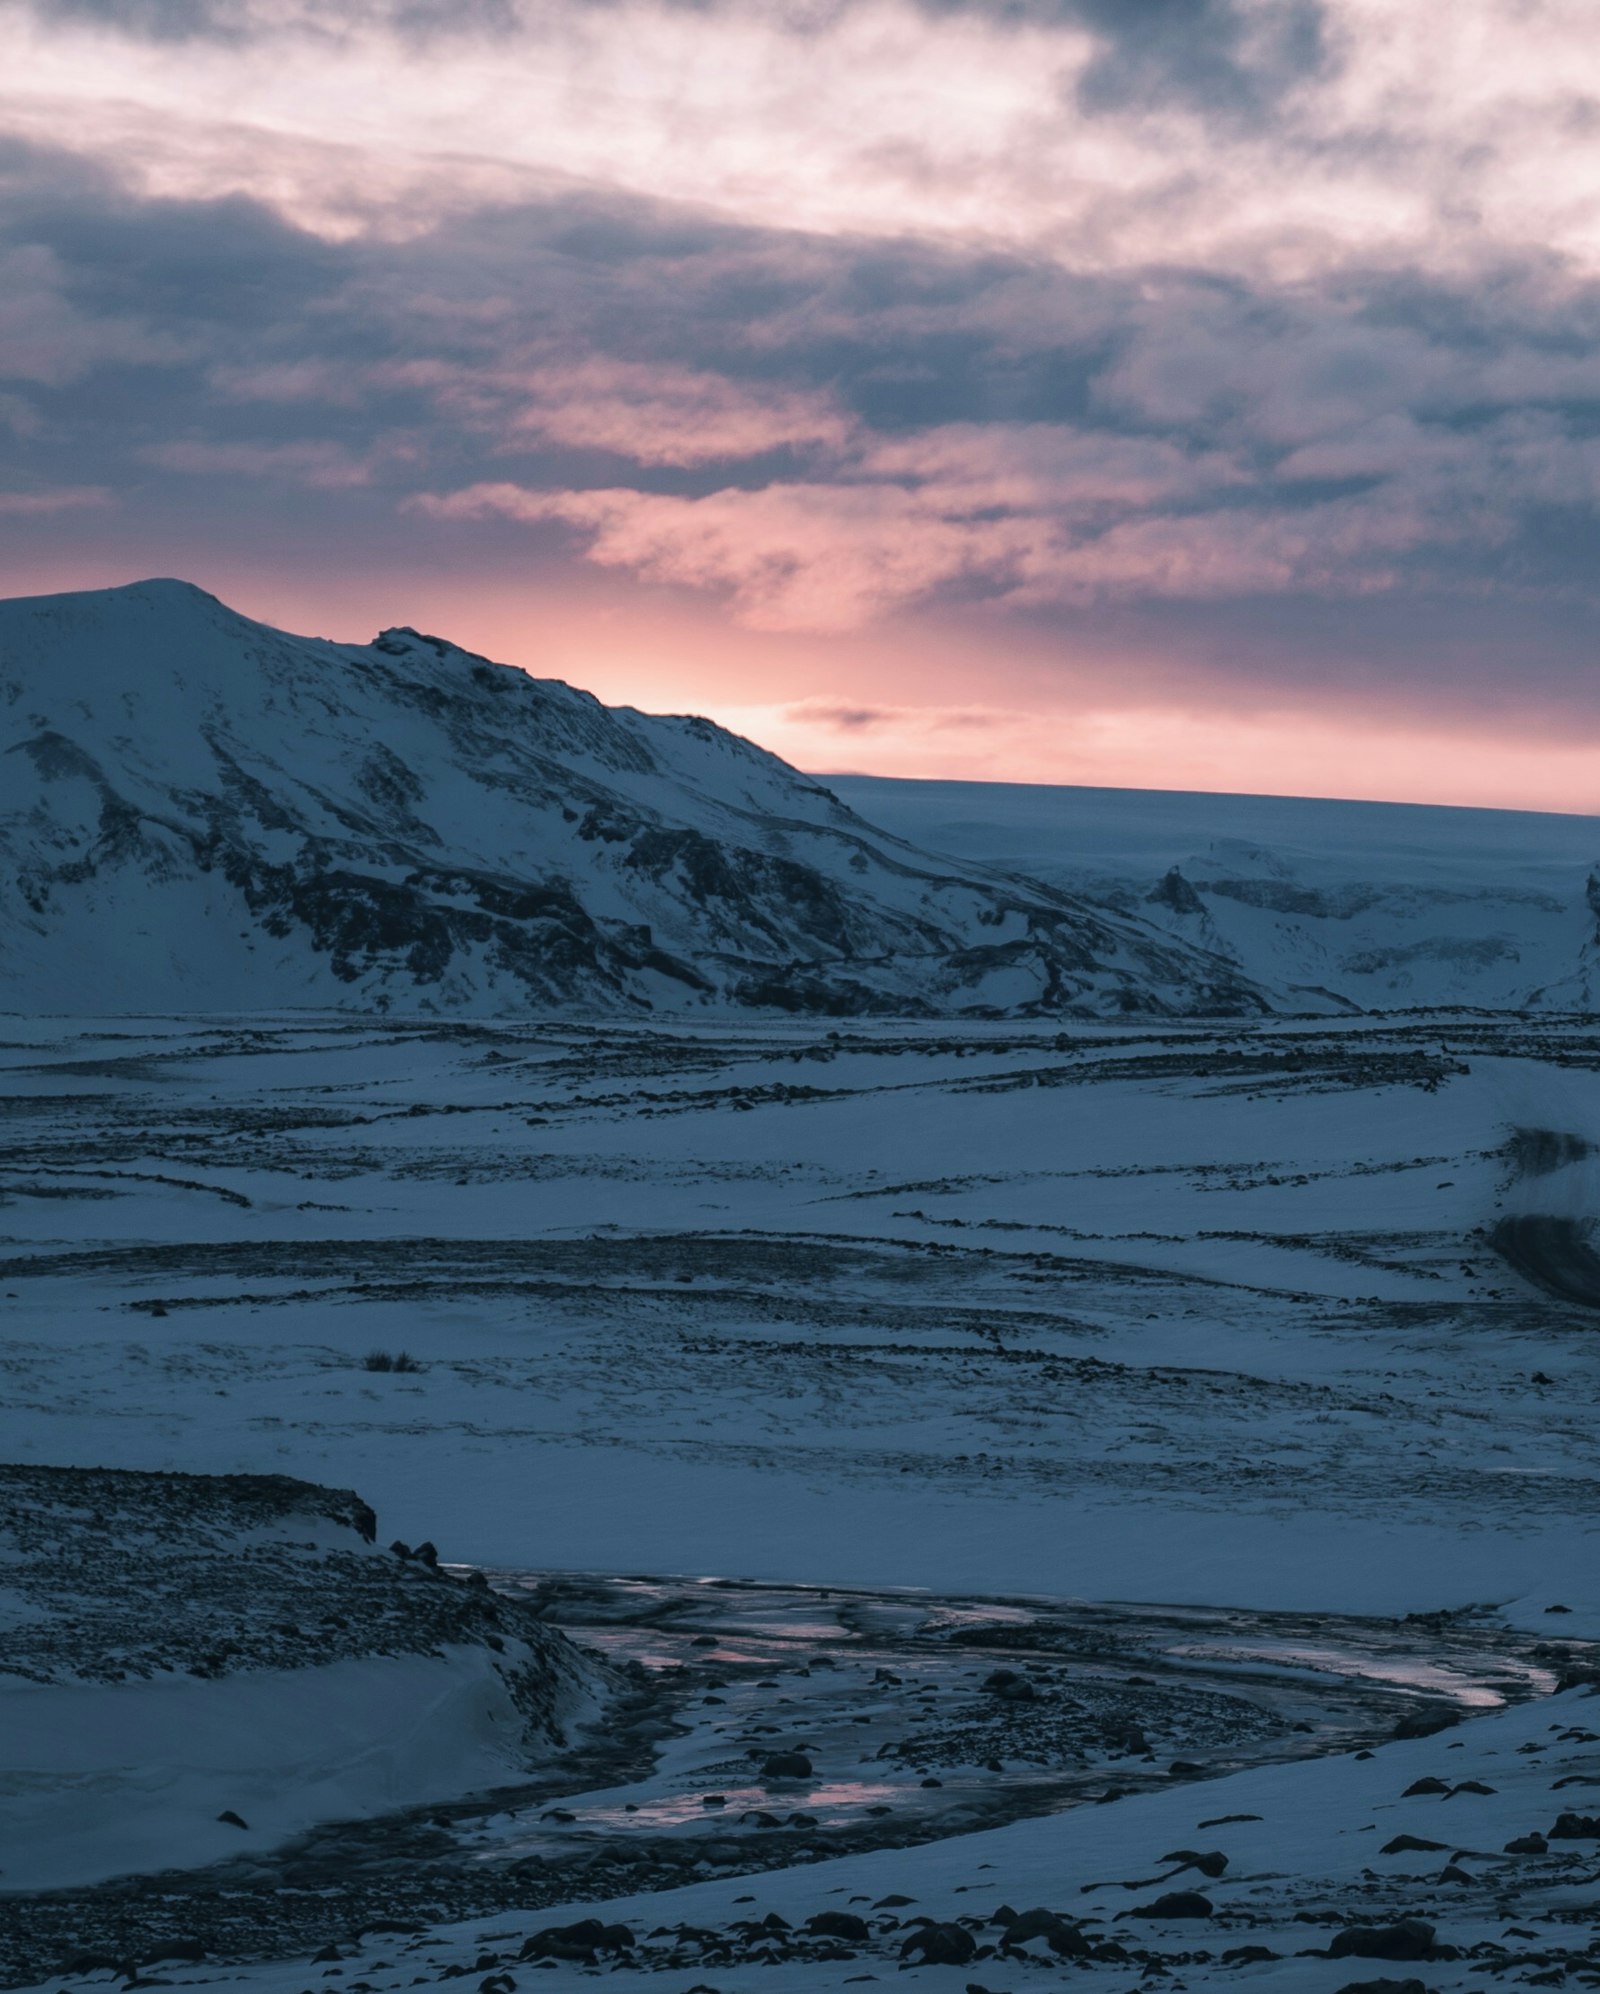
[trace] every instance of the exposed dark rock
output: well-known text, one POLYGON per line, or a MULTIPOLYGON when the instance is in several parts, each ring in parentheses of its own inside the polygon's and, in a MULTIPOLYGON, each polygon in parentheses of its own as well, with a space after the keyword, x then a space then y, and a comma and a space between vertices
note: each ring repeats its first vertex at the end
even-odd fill
POLYGON ((798 1752, 780 1752, 769 1755, 762 1763, 760 1776, 764 1782, 787 1779, 808 1779, 813 1773, 812 1761, 805 1754, 798 1752))
POLYGON ((807 1931, 817 1936, 841 1939, 854 1943, 866 1943, 871 1937, 870 1929, 862 1918, 852 1913, 829 1910, 810 1915, 806 1923, 807 1931))
POLYGON ((1435 1927, 1421 1918, 1408 1917, 1387 1925, 1353 1924, 1337 1933, 1328 1950, 1332 1958, 1353 1957, 1405 1961, 1427 1959, 1433 1950, 1435 1927))
POLYGON ((1395 1723, 1391 1735, 1397 1740, 1418 1739, 1434 1735, 1461 1722, 1460 1712, 1452 1706, 1427 1706, 1404 1714, 1395 1723))
POLYGON ((900 1948, 901 1960, 918 1960, 927 1965, 964 1966, 972 1959, 978 1947, 971 1933, 959 1924, 945 1922, 924 1924, 905 1939, 900 1948))
POLYGON ((1345 1983, 1335 1994, 1429 1994, 1429 1990, 1424 1982, 1414 1977, 1398 1980, 1387 1977, 1345 1983))
POLYGON ((1204 912, 1204 904, 1199 894, 1175 865, 1145 897, 1148 904, 1162 905, 1181 915, 1193 915, 1204 912))
POLYGON ((1165 1894, 1147 1905, 1132 1908, 1119 1914, 1119 1917, 1145 1917, 1159 1919, 1206 1919, 1213 1915, 1214 1907, 1211 1901, 1199 1892, 1180 1891, 1165 1894))

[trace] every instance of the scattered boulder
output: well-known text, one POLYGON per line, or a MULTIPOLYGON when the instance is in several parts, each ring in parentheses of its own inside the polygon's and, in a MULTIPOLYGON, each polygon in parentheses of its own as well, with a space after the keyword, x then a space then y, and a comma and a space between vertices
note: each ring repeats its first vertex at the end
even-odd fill
POLYGON ((922 1964, 964 1966, 972 1959, 977 1949, 976 1941, 963 1926, 953 1923, 928 1923, 913 1931, 903 1943, 900 1950, 902 1961, 919 1959, 922 1964))
POLYGON ((1168 1892, 1148 1905, 1132 1908, 1117 1915, 1121 1917, 1145 1917, 1161 1919, 1209 1919, 1215 1911, 1211 1901, 1200 1893, 1192 1891, 1168 1892))
POLYGON ((994 1670, 984 1681, 982 1687, 985 1692, 1006 1700, 1019 1702, 1036 1700, 1037 1694, 1034 1684, 1016 1671, 1005 1669, 994 1670))
POLYGON ((571 1963, 588 1963, 596 1951, 619 1952, 631 1949, 634 1942, 632 1930, 624 1924, 606 1924, 596 1918, 588 1918, 569 1925, 545 1928, 532 1935, 524 1943, 517 1957, 525 1961, 548 1958, 571 1963))
POLYGON ((1189 1849, 1170 1852, 1159 1859, 1163 1864, 1174 1864, 1178 1867, 1174 1874, 1186 1869, 1197 1869, 1211 1881, 1220 1878, 1228 1867, 1229 1858, 1222 1851, 1196 1852, 1189 1849))
POLYGON ((1429 1990, 1424 1982, 1414 1977, 1401 1980, 1385 1977, 1346 1983, 1336 1994, 1429 1994, 1429 1990))
POLYGON ((1558 1816, 1557 1821, 1549 1832, 1549 1840, 1600 1839, 1600 1816, 1583 1815, 1575 1812, 1564 1812, 1558 1816))
POLYGON ((1398 1719, 1391 1732, 1392 1738, 1399 1740, 1424 1738, 1453 1727, 1461 1721, 1459 1712, 1453 1706, 1435 1706, 1421 1708, 1404 1714, 1398 1719))
POLYGON ((1543 1835, 1536 1831, 1529 1834, 1516 1837, 1504 1845, 1504 1853, 1519 1855, 1542 1855, 1548 1852, 1548 1843, 1543 1835))
POLYGON ((1089 1943, 1075 1921, 1065 1914, 1041 1906, 1008 1918, 1000 1943, 1002 1949, 1022 1946, 1037 1938, 1042 1938, 1059 1957, 1082 1958, 1090 1955, 1089 1943))
POLYGON ((804 1779, 812 1776, 814 1769, 812 1761, 803 1753, 795 1751, 784 1751, 771 1754, 763 1760, 760 1777, 764 1782, 785 1779, 804 1779))
POLYGON ((872 1935, 865 1921, 855 1914, 833 1910, 826 1910, 809 1916, 806 1925, 807 1931, 814 1936, 832 1938, 858 1943, 866 1943, 872 1935))
POLYGON ((1435 1929, 1431 1923, 1415 1917, 1407 1917, 1385 1926, 1360 1924, 1348 1926, 1335 1935, 1328 1954, 1333 1958, 1354 1957, 1406 1961, 1426 1959, 1432 1950, 1435 1929))
POLYGON ((1424 1796, 1448 1796, 1452 1790, 1449 1784, 1443 1780, 1433 1776, 1427 1776, 1414 1781, 1400 1796, 1406 1798, 1424 1796))

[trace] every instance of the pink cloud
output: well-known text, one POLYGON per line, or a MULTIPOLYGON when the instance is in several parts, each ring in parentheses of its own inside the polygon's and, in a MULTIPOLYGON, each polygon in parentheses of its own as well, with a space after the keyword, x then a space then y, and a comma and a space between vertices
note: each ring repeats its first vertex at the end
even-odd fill
POLYGON ((645 581, 724 592, 747 627, 776 631, 850 631, 958 579, 1011 589, 1046 556, 1051 529, 1040 520, 1014 517, 976 522, 945 518, 931 497, 889 485, 774 484, 755 491, 726 489, 695 499, 618 489, 537 494, 509 484, 481 484, 457 493, 412 502, 440 518, 477 518, 496 514, 533 521, 560 520, 589 532, 588 558, 601 566, 628 569, 645 581))
POLYGON ((0 492, 0 514, 11 516, 46 516, 68 511, 106 507, 114 502, 112 493, 104 487, 74 487, 28 493, 16 492, 0 492))
POLYGON ((566 523, 588 534, 587 559, 650 582, 722 593, 746 627, 776 631, 851 631, 952 587, 1016 604, 1086 603, 1143 598, 1207 599, 1295 590, 1371 592, 1395 586, 1399 558, 1418 547, 1493 541, 1504 529, 1497 513, 1468 499, 1448 480, 1382 487, 1374 493, 1288 509, 1145 510, 1193 504, 1244 482, 1230 459, 1149 439, 1089 435, 1040 427, 983 430, 952 426, 909 440, 873 444, 826 482, 722 489, 697 498, 621 489, 537 492, 509 483, 484 483, 410 503, 439 518, 505 517, 566 523))
POLYGON ((369 485, 373 476, 371 462, 356 458, 338 444, 310 441, 265 444, 182 441, 150 447, 141 453, 146 461, 158 467, 190 474, 280 478, 319 489, 336 490, 369 485))
POLYGON ((850 439, 853 424, 827 395, 774 388, 749 389, 715 373, 594 358, 573 365, 536 368, 519 382, 528 399, 512 422, 516 429, 554 443, 613 452, 643 464, 686 466, 751 457, 784 447, 842 449, 850 439))

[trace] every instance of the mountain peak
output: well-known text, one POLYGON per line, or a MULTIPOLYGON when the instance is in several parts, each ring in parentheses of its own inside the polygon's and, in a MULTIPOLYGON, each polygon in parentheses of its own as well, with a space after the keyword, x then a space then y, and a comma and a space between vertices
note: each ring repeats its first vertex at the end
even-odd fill
POLYGON ((8 813, 0 818, 0 1002, 36 1011, 118 1006, 153 1011, 307 1006, 494 1013, 716 1009, 928 1015, 1262 1010, 1267 998, 1214 955, 1058 891, 929 854, 874 828, 789 766, 705 721, 648 717, 462 651, 446 640, 396 625, 367 647, 295 637, 242 617, 188 581, 159 577, 115 589, 0 604, 0 753, 8 754, 8 813))

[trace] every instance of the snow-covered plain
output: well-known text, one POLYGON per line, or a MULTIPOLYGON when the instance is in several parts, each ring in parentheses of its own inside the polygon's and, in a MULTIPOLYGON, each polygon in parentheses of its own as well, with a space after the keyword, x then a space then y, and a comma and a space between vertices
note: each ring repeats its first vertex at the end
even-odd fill
MULTIPOLYGON (((684 1892, 670 1866, 640 1903, 622 1856, 605 1856, 605 1919, 726 1932, 730 1919, 915 1898, 896 1918, 1044 1905, 1101 1918, 1129 1958, 997 1957, 917 1971, 927 1986, 1011 1990, 1065 1970, 1122 1989, 1154 1962, 1186 1984, 1332 1990, 1388 1970, 1452 1990, 1487 1984, 1491 1955, 1391 1967, 1296 1956, 1339 1929, 1287 1922, 1417 1913, 1452 1947, 1508 1946, 1524 1979, 1587 1938, 1594 1840, 1551 1840, 1546 1857, 1504 1856, 1502 1844, 1589 1802, 1550 1783, 1600 1777, 1587 1699, 1517 1701, 1593 1664, 1600 1610, 1592 1138, 1600 1135, 1600 1040, 1586 1019, 1427 1018, 1174 1025, 604 1025, 284 1018, 8 1022, 3 1452, 18 1462, 285 1473, 362 1492, 391 1533, 548 1594, 579 1640, 618 1641, 584 1622, 585 1572, 774 1581, 773 1601, 744 1614, 790 1616, 792 1643, 830 1639, 809 1585, 872 1594, 880 1624, 956 1611, 1003 1625, 1021 1601, 1152 1602, 1250 1617, 1204 1624, 1206 1696, 1383 1677, 1400 1642, 1408 1691, 1483 1710, 1453 1732, 1343 1753, 1311 1698, 1305 1760, 1283 1762, 1293 1726, 1229 1748, 1191 1744, 1179 1635, 1117 1652, 1155 1758, 1078 1739, 1086 1780, 1130 1786, 1127 1797, 989 1828, 956 1813, 977 1745, 934 1759, 945 1789, 889 1779, 880 1838, 906 1840, 916 1808, 953 1804, 931 1842, 818 1862, 832 1846, 861 1848, 872 1801, 824 1793, 811 1843, 774 1867, 733 1827, 684 1892), (1116 1921, 1089 1881, 1159 1876, 1168 1849, 1226 1852, 1210 1919, 1116 1921), (1449 1774, 1499 1792, 1399 1801, 1412 1778, 1449 1774), (411 1354, 420 1370, 366 1370, 371 1351, 411 1354), (1442 1846, 1377 1858, 1401 1829, 1442 1846), (1198 1783, 1170 1775, 1164 1754, 1194 1751, 1198 1783), (1490 1678, 1460 1647, 1499 1644, 1490 1678), (1248 1943, 1282 1959, 1223 1962, 1248 1943)), ((638 1641, 627 1653, 670 1669, 685 1732, 633 1789, 652 1833, 697 1834, 703 1791, 741 1792, 716 1727, 747 1737, 904 1739, 907 1698, 986 1700, 980 1679, 997 1661, 1038 1674, 1043 1707, 1105 1714, 1080 1677, 1106 1669, 1106 1632, 1033 1634, 951 1676, 948 1617, 906 1654, 833 1678, 794 1652, 638 1641)), ((633 1818, 574 1788, 571 1823, 537 1827, 523 1902, 486 1926, 413 1916, 438 1943, 391 1935, 339 1961, 374 1990, 465 1964, 487 1980, 534 1929, 585 1909, 572 1848, 626 1845, 633 1818)), ((894 1968, 904 1928, 766 1965, 745 1938, 627 1956, 660 1989, 826 1988, 894 1968)), ((209 1964, 161 1976, 297 1990, 324 1967, 209 1964)), ((455 1855, 499 1876, 529 1824, 480 1816, 455 1855)), ((581 1947, 552 1966, 508 1964, 554 1987, 587 1980, 581 1947)), ((1011 1780, 1038 1750, 1011 1733, 987 1752, 1011 1780)), ((863 1778, 830 1756, 817 1781, 863 1778)))
POLYGON ((1483 1236, 1509 1206, 1586 1211, 1588 1158, 1527 1180, 1510 1147, 1515 1129, 1600 1130, 1600 1080, 1589 1026, 1463 1020, 1167 1030, 738 1027, 720 1030, 327 1022, 42 1024, 10 1031, 6 1392, 6 1449, 16 1459, 291 1473, 359 1489, 401 1537, 431 1536, 467 1560, 1390 1612, 1593 1587, 1593 1318, 1517 1280, 1483 1236), (428 1367, 418 1376, 364 1372, 366 1351, 405 1347, 428 1367))
POLYGON ((1600 817, 1279 797, 828 776, 825 782, 853 811, 928 850, 1024 875, 1147 920, 1169 935, 1220 953, 1263 983, 1324 987, 1365 1010, 1467 1004, 1498 1008, 1588 1009, 1600 1001, 1600 817))

